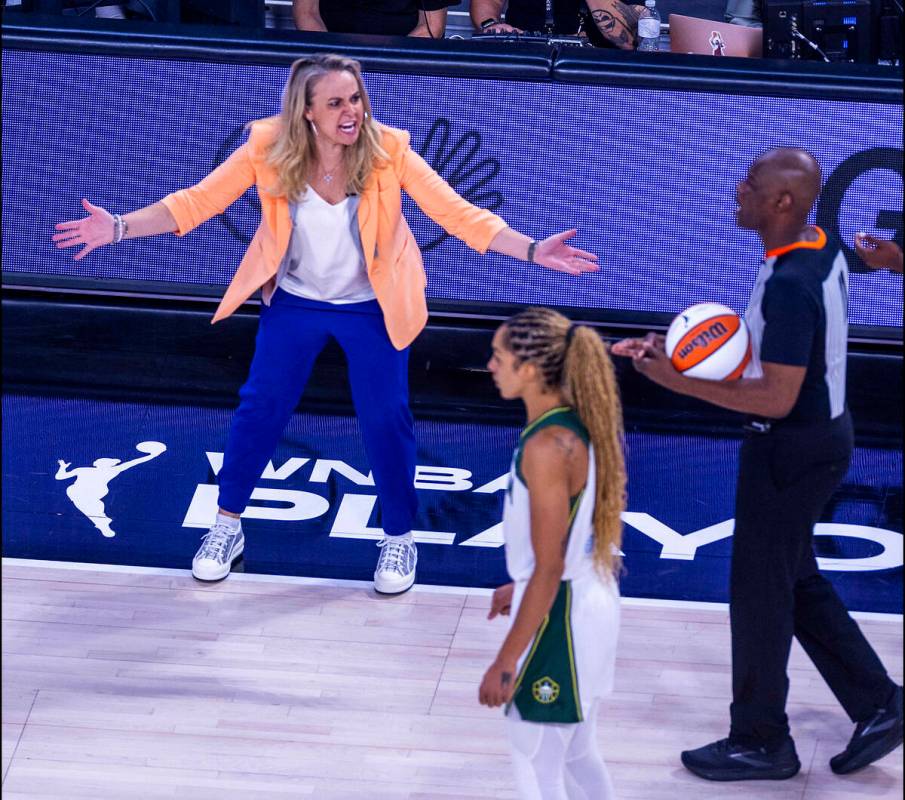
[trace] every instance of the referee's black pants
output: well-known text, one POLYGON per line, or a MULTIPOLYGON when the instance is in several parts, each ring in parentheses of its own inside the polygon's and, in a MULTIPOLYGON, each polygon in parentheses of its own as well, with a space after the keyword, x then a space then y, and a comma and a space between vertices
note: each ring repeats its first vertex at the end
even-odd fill
POLYGON ((829 582, 819 573, 813 548, 813 529, 830 497, 846 473, 853 449, 853 430, 848 412, 824 426, 780 430, 750 435, 741 446, 730 584, 733 695, 730 738, 749 745, 774 747, 790 736, 785 708, 788 690, 787 663, 794 634, 854 723, 869 718, 887 699, 896 686, 829 582))

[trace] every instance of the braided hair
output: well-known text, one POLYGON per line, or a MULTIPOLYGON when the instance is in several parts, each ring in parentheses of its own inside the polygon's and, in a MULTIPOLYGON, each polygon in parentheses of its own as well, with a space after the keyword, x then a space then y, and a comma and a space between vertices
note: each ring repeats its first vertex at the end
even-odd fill
POLYGON ((517 363, 530 362, 535 365, 545 386, 562 393, 566 401, 576 412, 588 431, 595 455, 596 491, 593 521, 594 535, 593 559, 599 570, 608 577, 616 576, 621 569, 620 549, 622 530, 621 515, 625 507, 626 476, 623 449, 623 427, 621 402, 612 362, 602 340, 592 328, 573 324, 562 314, 547 308, 529 307, 506 321, 503 330, 503 344, 515 356, 517 363))

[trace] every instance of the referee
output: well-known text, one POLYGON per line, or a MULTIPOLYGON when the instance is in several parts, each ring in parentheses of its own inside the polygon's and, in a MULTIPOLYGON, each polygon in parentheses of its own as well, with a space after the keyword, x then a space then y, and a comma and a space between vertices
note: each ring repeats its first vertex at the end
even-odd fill
POLYGON ((852 422, 845 402, 848 268, 839 244, 806 220, 820 190, 820 167, 810 153, 796 148, 773 149, 757 159, 737 188, 737 225, 758 233, 766 250, 745 315, 752 339, 752 359, 741 380, 730 382, 703 381, 678 374, 665 354, 663 336, 624 340, 613 346, 612 353, 632 357, 635 368, 665 388, 749 415, 747 435, 740 452, 730 587, 733 696, 729 737, 681 755, 684 766, 697 775, 710 780, 786 779, 801 769, 784 711, 788 690, 787 663, 794 634, 856 726, 847 748, 829 761, 836 774, 850 773, 888 754, 903 741, 902 688, 895 684, 830 584, 819 572, 812 546, 813 526, 846 472, 853 448, 852 422))

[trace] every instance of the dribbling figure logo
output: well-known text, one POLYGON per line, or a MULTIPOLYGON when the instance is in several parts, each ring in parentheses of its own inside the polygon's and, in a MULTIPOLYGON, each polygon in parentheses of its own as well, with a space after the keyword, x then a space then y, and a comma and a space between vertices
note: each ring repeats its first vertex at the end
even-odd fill
POLYGON ((146 455, 124 462, 116 458, 97 458, 91 466, 77 468, 70 470, 71 463, 58 459, 59 467, 54 477, 58 480, 66 480, 74 477, 75 481, 67 487, 66 494, 78 510, 84 514, 101 533, 104 537, 111 538, 115 536, 115 532, 112 528, 112 519, 107 515, 103 499, 109 492, 109 482, 123 472, 160 455, 168 449, 163 443, 154 441, 146 441, 136 444, 135 449, 146 455))

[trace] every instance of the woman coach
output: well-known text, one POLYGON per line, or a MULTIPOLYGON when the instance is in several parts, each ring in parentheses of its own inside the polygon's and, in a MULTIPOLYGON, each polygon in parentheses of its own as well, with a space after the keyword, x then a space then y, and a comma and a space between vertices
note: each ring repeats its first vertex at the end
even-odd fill
POLYGON ((353 397, 381 508, 384 537, 374 579, 377 592, 394 593, 407 590, 414 581, 417 555, 411 532, 416 508, 414 426, 408 404, 408 347, 427 323, 425 276, 421 254, 401 211, 401 190, 405 190, 432 220, 479 252, 494 251, 574 275, 597 269, 596 256, 567 245, 572 229, 536 242, 508 227, 502 218, 463 199, 409 146, 410 134, 375 122, 357 62, 331 54, 297 59, 283 92, 280 115, 250 123, 248 140, 196 186, 172 193, 157 203, 121 216, 82 200, 89 217, 57 224, 56 247, 83 246, 74 258, 79 260, 98 247, 127 239, 172 232, 183 235, 227 208, 254 184, 261 202, 261 222, 213 318, 214 323, 229 316, 260 288, 263 302, 254 358, 231 426, 219 480, 219 512, 193 561, 193 574, 202 581, 223 579, 245 546, 239 518, 302 393, 315 358, 331 337, 337 340, 347 356, 353 397))

